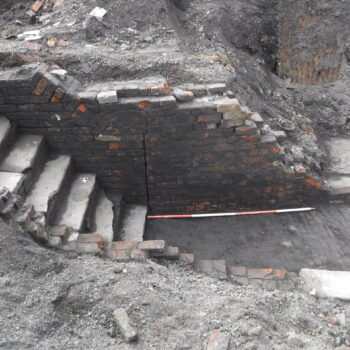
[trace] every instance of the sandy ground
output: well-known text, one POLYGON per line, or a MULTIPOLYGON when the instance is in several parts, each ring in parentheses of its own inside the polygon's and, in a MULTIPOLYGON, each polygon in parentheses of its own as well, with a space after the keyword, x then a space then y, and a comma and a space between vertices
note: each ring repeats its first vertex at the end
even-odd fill
POLYGON ((202 350, 211 331, 217 329, 227 332, 231 338, 229 349, 266 350, 296 349, 333 350, 336 345, 350 344, 350 332, 337 324, 330 325, 335 314, 346 314, 350 309, 346 303, 318 299, 301 291, 289 292, 269 292, 251 287, 240 287, 195 273, 187 267, 176 264, 163 266, 151 261, 146 263, 118 263, 95 257, 61 253, 41 247, 24 234, 16 231, 0 221, 0 349, 12 350, 27 349, 82 349, 145 350, 158 349, 181 350, 202 350), (138 342, 129 345, 125 343, 114 322, 112 314, 117 307, 125 307, 139 335, 138 342))

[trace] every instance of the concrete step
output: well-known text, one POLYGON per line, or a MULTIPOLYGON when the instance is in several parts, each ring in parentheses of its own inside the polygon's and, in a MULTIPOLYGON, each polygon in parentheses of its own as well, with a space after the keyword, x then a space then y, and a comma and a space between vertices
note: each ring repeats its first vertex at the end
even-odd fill
POLYGON ((147 206, 141 205, 125 205, 123 209, 123 214, 119 232, 118 233, 118 240, 125 241, 143 241, 143 237, 145 230, 147 211, 147 206))
POLYGON ((46 157, 47 149, 46 149, 43 136, 39 135, 20 135, 12 146, 8 153, 0 164, 0 171, 4 172, 19 173, 25 174, 24 181, 23 179, 24 192, 28 193, 30 188, 40 172, 44 163, 46 157))
POLYGON ((59 204, 61 204, 62 196, 65 192, 63 190, 70 178, 71 172, 71 157, 66 155, 58 155, 60 156, 55 156, 47 161, 37 181, 36 181, 26 199, 26 203, 34 205, 36 211, 46 213, 46 218, 48 225, 59 204))
POLYGON ((39 135, 21 135, 16 141, 12 148, 3 161, 0 166, 0 171, 10 172, 27 173, 32 166, 39 152, 41 147, 43 147, 43 136, 39 135))
POLYGON ((0 172, 0 188, 5 187, 11 191, 11 192, 21 194, 21 190, 23 186, 24 176, 23 174, 19 173, 4 172, 0 172))
POLYGON ((114 217, 113 202, 109 199, 107 197, 104 191, 100 189, 97 199, 97 203, 95 213, 94 224, 95 222, 95 231, 101 236, 102 236, 105 241, 112 242, 114 239, 114 234, 113 223, 114 217))
POLYGON ((96 194, 97 187, 96 180, 96 175, 85 173, 78 173, 74 178, 68 193, 61 206, 54 221, 54 225, 65 225, 74 231, 82 232, 86 231, 86 227, 90 226, 89 220, 90 220, 89 216, 96 194))

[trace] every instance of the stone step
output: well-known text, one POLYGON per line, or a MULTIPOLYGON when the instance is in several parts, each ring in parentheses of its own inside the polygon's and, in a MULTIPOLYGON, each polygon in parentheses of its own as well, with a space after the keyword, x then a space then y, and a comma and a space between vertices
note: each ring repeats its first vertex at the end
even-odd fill
POLYGON ((196 267, 197 271, 202 272, 212 277, 218 278, 221 279, 227 279, 227 271, 226 264, 225 260, 199 260, 196 265, 196 267))
POLYGON ((26 203, 32 204, 37 211, 46 213, 46 220, 48 225, 59 204, 61 204, 62 197, 64 194, 64 188, 70 178, 71 172, 71 157, 66 155, 58 155, 60 156, 55 156, 47 161, 42 172, 41 173, 39 178, 33 186, 29 194, 26 199, 26 203))
POLYGON ((0 172, 0 188, 5 187, 12 192, 18 194, 16 193, 21 194, 21 190, 23 183, 24 179, 24 175, 20 173, 2 172, 0 172))
POLYGON ((24 192, 28 193, 31 187, 41 170, 44 163, 44 159, 46 158, 47 148, 46 149, 43 136, 39 135, 20 135, 12 146, 8 153, 0 164, 0 171, 4 172, 19 173, 25 174, 23 184, 24 192))
POLYGON ((114 240, 114 232, 113 228, 114 214, 113 203, 106 195, 104 191, 100 189, 97 199, 97 203, 95 213, 94 224, 95 222, 95 230, 99 235, 103 237, 104 241, 111 242, 114 240))
POLYGON ((84 232, 89 225, 89 215, 90 209, 93 204, 97 189, 96 178, 96 174, 80 173, 75 175, 68 193, 61 206, 54 221, 54 225, 65 225, 74 231, 84 232))
POLYGON ((43 147, 44 140, 42 135, 21 135, 16 141, 12 148, 3 161, 0 166, 0 171, 11 172, 23 173, 27 173, 29 169, 31 169, 34 163, 36 157, 37 157, 41 147, 43 147))
POLYGON ((123 210, 123 214, 119 232, 118 233, 118 240, 125 241, 143 241, 143 237, 145 230, 147 211, 147 206, 141 205, 125 205, 123 210))

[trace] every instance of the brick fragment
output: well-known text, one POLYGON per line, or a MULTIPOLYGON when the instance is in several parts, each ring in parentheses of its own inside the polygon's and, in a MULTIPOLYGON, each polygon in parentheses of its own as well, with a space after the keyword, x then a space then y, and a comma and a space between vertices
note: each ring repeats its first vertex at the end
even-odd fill
POLYGON ((113 312, 113 314, 114 318, 118 326, 126 341, 127 342, 129 343, 137 339, 138 334, 137 334, 136 330, 132 327, 131 322, 125 309, 121 308, 117 309, 113 312))
POLYGON ((58 103, 63 97, 65 93, 62 89, 58 88, 57 88, 55 92, 51 98, 50 101, 53 103, 58 103))
POLYGON ((65 0, 56 0, 54 5, 53 8, 55 10, 61 8, 63 5, 65 0))
POLYGON ((180 253, 180 258, 179 256, 180 261, 186 263, 190 264, 194 264, 195 260, 194 255, 192 254, 184 253, 180 253))
POLYGON ((31 8, 31 12, 32 11, 35 13, 39 12, 39 11, 42 7, 44 3, 42 2, 44 1, 39 1, 39 0, 35 2, 31 8))
POLYGON ((206 350, 227 350, 229 346, 229 336, 227 333, 221 332, 217 330, 213 330, 210 335, 208 341, 206 348, 206 350))

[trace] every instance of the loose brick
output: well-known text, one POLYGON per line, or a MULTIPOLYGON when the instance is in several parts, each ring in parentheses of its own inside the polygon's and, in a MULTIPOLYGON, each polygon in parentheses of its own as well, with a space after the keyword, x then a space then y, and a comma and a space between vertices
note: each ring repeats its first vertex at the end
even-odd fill
POLYGON ((195 260, 194 255, 192 254, 184 253, 180 253, 180 257, 179 257, 181 262, 184 262, 190 264, 194 264, 195 260))
POLYGON ((33 5, 31 9, 31 11, 34 11, 32 12, 37 13, 42 7, 44 3, 42 2, 44 1, 36 1, 33 5))
POLYGON ((51 98, 50 101, 53 103, 58 103, 63 97, 65 93, 62 89, 58 88, 57 88, 55 92, 51 98))
POLYGON ((137 339, 138 335, 135 329, 132 327, 131 322, 125 309, 121 308, 117 309, 113 312, 113 314, 114 318, 118 326, 126 341, 129 343, 137 339))
POLYGON ((247 270, 247 274, 249 278, 258 279, 273 279, 273 269, 269 268, 264 268, 266 269, 249 269, 247 270))
POLYGON ((153 251, 160 252, 164 252, 165 248, 165 241, 163 240, 151 240, 147 241, 144 241, 140 243, 139 242, 138 248, 141 250, 153 251))

